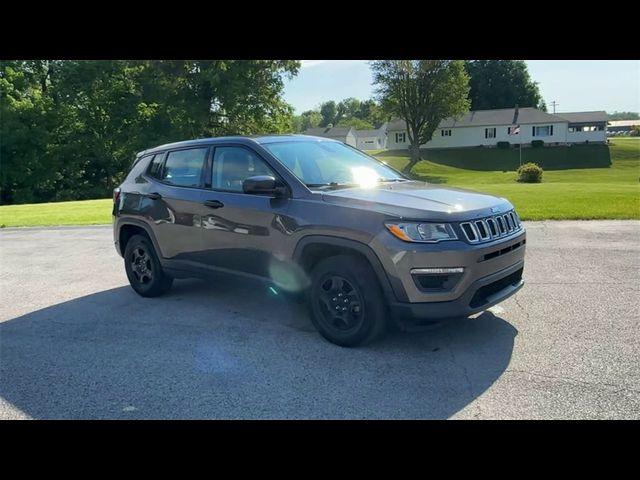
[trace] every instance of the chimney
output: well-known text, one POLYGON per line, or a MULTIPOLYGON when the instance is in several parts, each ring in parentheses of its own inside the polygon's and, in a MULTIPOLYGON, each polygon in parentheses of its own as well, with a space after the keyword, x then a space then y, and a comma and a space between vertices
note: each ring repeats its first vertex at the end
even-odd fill
POLYGON ((516 125, 518 123, 519 109, 519 105, 517 104, 515 104, 514 115, 513 119, 512 124, 516 125))

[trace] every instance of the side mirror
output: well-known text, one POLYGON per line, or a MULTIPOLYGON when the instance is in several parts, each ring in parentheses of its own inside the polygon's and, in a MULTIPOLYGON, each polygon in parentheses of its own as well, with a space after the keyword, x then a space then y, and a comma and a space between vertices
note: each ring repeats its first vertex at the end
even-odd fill
POLYGON ((287 191, 286 187, 272 176, 264 175, 250 177, 244 180, 243 185, 243 193, 253 194, 268 195, 278 197, 284 197, 287 191))

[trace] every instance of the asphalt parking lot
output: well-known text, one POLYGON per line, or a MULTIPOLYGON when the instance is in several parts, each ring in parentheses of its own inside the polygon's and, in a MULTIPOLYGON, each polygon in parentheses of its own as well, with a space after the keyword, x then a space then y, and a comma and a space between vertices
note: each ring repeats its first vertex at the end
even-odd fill
POLYGON ((14 229, 0 230, 0 419, 204 418, 382 418, 579 419, 640 418, 640 221, 529 222, 524 287, 516 296, 475 318, 455 320, 429 330, 411 333, 395 333, 374 344, 360 349, 343 349, 327 342, 314 331, 303 306, 288 303, 259 284, 227 276, 209 281, 178 280, 167 297, 143 300, 129 288, 120 258, 112 247, 111 226, 14 229))

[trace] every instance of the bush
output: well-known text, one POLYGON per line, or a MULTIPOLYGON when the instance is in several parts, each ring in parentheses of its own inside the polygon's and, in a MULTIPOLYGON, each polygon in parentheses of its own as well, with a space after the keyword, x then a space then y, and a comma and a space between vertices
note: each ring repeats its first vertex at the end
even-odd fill
POLYGON ((506 141, 501 141, 497 142, 497 148, 502 149, 509 149, 510 147, 510 143, 506 141))
POLYGON ((540 148, 544 146, 544 141, 540 140, 533 140, 531 143, 532 147, 535 148, 540 148))
POLYGON ((534 163, 526 163, 521 165, 517 171, 518 176, 517 181, 524 183, 541 183, 542 179, 543 169, 538 165, 534 163))

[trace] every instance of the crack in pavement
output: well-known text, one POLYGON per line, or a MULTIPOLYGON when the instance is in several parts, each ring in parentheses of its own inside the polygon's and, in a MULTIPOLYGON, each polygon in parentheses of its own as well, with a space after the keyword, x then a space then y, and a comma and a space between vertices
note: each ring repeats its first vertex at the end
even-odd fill
POLYGON ((527 374, 534 376, 553 380, 557 380, 565 383, 585 385, 585 386, 608 387, 616 388, 615 393, 626 391, 634 393, 640 393, 640 390, 635 389, 615 384, 607 383, 597 383, 578 380, 560 376, 542 374, 535 372, 531 372, 527 370, 511 369, 506 369, 505 373, 527 374))
POLYGON ((530 315, 528 311, 523 307, 518 298, 518 296, 517 294, 513 296, 513 298, 516 304, 521 310, 524 314, 528 323, 530 320, 530 315))
POLYGON ((449 351, 452 364, 461 369, 468 388, 471 399, 469 403, 473 403, 476 410, 476 413, 473 415, 476 420, 482 415, 481 407, 474 396, 474 391, 473 384, 468 374, 468 370, 463 364, 459 363, 452 347, 453 338, 450 332, 447 332, 447 336, 448 340, 446 347, 449 351))

